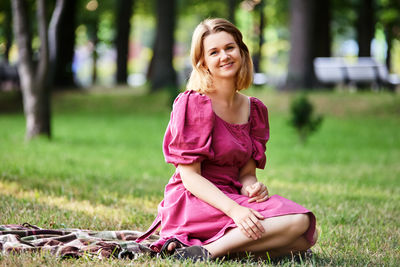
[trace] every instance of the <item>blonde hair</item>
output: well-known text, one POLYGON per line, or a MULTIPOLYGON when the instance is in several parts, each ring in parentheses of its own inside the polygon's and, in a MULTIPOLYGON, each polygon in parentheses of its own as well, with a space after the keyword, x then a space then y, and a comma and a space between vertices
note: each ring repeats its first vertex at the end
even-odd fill
POLYGON ((232 35, 239 48, 242 61, 236 80, 236 89, 240 90, 248 88, 251 84, 253 75, 253 64, 246 44, 243 42, 241 33, 237 27, 227 20, 219 18, 215 18, 213 19, 207 19, 201 22, 196 28, 193 34, 192 39, 190 56, 193 69, 187 84, 187 89, 197 91, 201 93, 204 93, 213 91, 212 84, 212 77, 204 63, 204 48, 203 41, 208 35, 224 31, 232 35))

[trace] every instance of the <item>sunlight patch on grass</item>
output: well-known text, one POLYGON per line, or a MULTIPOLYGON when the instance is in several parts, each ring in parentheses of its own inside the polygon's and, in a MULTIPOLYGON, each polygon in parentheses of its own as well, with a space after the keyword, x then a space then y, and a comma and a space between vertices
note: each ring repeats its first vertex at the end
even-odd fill
POLYGON ((345 197, 350 195, 354 198, 373 199, 380 199, 385 202, 390 195, 393 201, 400 201, 400 194, 392 191, 394 190, 398 191, 398 188, 389 188, 377 190, 374 188, 363 186, 351 187, 347 184, 337 185, 339 184, 321 184, 302 182, 293 182, 289 183, 276 180, 270 180, 269 186, 277 189, 294 190, 305 192, 307 192, 307 194, 320 193, 326 194, 332 197, 345 197))
POLYGON ((22 190, 18 184, 14 182, 5 182, 0 181, 0 194, 13 197, 19 199, 30 199, 34 200, 38 203, 45 204, 49 206, 71 211, 80 212, 90 216, 94 216, 111 220, 117 221, 126 216, 124 207, 129 206, 146 213, 155 214, 156 210, 155 208, 158 203, 152 201, 148 199, 129 198, 120 200, 121 205, 117 206, 107 206, 100 204, 93 205, 88 200, 82 200, 78 201, 73 199, 69 199, 65 197, 51 195, 47 195, 38 190, 22 190))

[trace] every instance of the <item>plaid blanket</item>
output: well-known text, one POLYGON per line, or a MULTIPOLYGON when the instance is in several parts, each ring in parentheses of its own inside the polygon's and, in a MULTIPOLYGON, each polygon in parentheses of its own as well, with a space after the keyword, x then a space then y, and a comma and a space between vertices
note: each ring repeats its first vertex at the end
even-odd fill
POLYGON ((150 249, 149 245, 160 237, 156 235, 152 235, 146 240, 138 244, 134 240, 142 234, 142 232, 125 230, 119 231, 94 231, 78 229, 61 229, 57 230, 49 229, 44 229, 34 225, 25 223, 21 225, 10 224, 8 225, 0 225, 0 254, 46 251, 54 255, 61 257, 80 257, 85 256, 99 258, 107 258, 111 257, 136 259, 141 256, 145 255, 156 256, 156 252, 150 249))

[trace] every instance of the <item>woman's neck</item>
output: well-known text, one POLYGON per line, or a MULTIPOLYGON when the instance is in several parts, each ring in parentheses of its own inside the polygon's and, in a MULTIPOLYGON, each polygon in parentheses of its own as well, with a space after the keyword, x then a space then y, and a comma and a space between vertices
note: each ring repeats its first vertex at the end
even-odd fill
POLYGON ((211 99, 216 101, 221 105, 223 105, 227 107, 231 107, 234 103, 236 95, 236 85, 235 80, 231 79, 222 79, 220 80, 215 80, 213 81, 213 85, 214 91, 208 94, 211 99))

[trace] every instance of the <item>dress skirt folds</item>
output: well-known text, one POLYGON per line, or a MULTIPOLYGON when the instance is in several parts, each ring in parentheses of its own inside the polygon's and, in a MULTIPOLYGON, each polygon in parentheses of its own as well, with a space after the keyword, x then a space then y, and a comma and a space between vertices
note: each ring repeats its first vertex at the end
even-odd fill
MULTIPOLYGON (((194 91, 185 91, 178 96, 174 102, 170 120, 164 137, 163 150, 166 162, 176 165, 201 162, 201 175, 216 185, 225 194, 240 205, 251 208, 258 211, 266 218, 299 213, 309 214, 311 221, 310 227, 304 235, 312 245, 316 221, 315 217, 309 210, 294 202, 278 195, 273 195, 266 201, 259 203, 248 203, 248 197, 240 194, 240 190, 242 186, 238 180, 239 171, 252 157, 255 161, 257 168, 264 169, 266 161, 265 152, 269 134, 268 112, 266 106, 257 98, 249 97, 250 109, 250 114, 248 122, 243 124, 231 124, 218 117, 213 111, 210 98, 207 96, 194 91)), ((159 250, 168 239, 175 238, 188 246, 197 245, 205 245, 218 239, 224 235, 227 230, 236 227, 234 221, 221 211, 194 196, 184 186, 177 168, 165 188, 163 201, 159 205, 157 218, 153 226, 161 224, 160 239, 151 245, 154 249, 159 250)))

